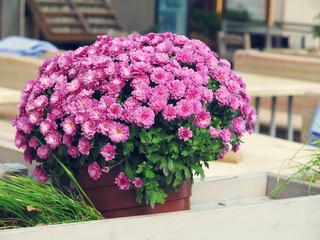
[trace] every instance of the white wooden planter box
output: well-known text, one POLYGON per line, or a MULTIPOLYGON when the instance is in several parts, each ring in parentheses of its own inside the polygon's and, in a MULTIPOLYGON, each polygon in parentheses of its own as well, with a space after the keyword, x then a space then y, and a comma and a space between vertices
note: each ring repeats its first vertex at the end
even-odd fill
POLYGON ((0 240, 30 239, 34 240, 53 239, 75 239, 79 240, 122 239, 138 240, 149 239, 170 239, 174 240, 181 239, 279 239, 309 239, 320 239, 320 187, 312 184, 311 193, 316 195, 309 196, 307 191, 309 184, 302 182, 292 182, 282 193, 282 199, 276 200, 268 200, 267 194, 276 187, 277 176, 264 173, 259 174, 228 177, 210 178, 203 182, 197 181, 193 187, 191 210, 178 212, 132 217, 66 224, 7 230, 0 230, 0 240))

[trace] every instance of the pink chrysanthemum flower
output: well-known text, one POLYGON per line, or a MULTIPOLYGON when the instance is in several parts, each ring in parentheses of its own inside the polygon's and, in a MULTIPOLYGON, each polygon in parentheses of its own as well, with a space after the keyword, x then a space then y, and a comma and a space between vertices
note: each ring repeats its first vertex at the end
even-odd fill
POLYGON ((21 131, 17 131, 15 135, 15 137, 14 141, 17 148, 23 148, 23 150, 26 146, 26 142, 25 144, 26 138, 22 133, 21 131))
POLYGON ((144 102, 146 102, 148 99, 150 95, 151 91, 151 90, 149 86, 145 84, 141 84, 136 86, 134 91, 132 91, 132 95, 138 100, 144 102))
POLYGON ((203 92, 202 99, 206 102, 207 102, 211 103, 213 99, 213 94, 212 90, 205 87, 202 88, 203 92))
POLYGON ((31 130, 32 132, 32 127, 33 127, 28 118, 26 117, 22 117, 19 119, 18 120, 16 126, 18 127, 16 128, 22 131, 27 134, 30 134, 31 130))
POLYGON ((231 109, 236 110, 239 108, 240 103, 237 97, 233 96, 231 96, 230 99, 230 105, 231 109))
POLYGON ((105 109, 101 107, 95 107, 90 111, 89 116, 89 118, 94 121, 99 122, 104 120, 105 119, 106 119, 105 109))
POLYGON ((122 114, 122 112, 123 110, 121 105, 117 103, 115 103, 111 105, 107 110, 107 116, 111 119, 117 119, 121 118, 122 114))
POLYGON ((161 96, 166 99, 168 99, 170 95, 168 88, 164 85, 159 85, 155 86, 152 90, 152 96, 161 96))
POLYGON ((47 119, 43 121, 40 124, 40 132, 44 135, 45 135, 49 132, 53 130, 57 127, 55 122, 54 122, 50 120, 47 119))
POLYGON ((231 95, 229 91, 225 86, 221 86, 214 94, 215 98, 217 99, 219 104, 222 105, 227 105, 229 102, 231 95))
POLYGON ((66 118, 65 119, 61 124, 61 126, 62 126, 65 133, 72 136, 75 135, 76 131, 76 127, 75 120, 73 117, 70 116, 66 118))
POLYGON ((167 72, 162 69, 163 68, 157 67, 159 68, 154 68, 152 73, 150 77, 153 82, 159 84, 165 84, 167 80, 168 76, 167 78, 167 72))
POLYGON ((138 178, 133 179, 135 180, 131 182, 135 185, 135 187, 140 188, 143 184, 143 183, 140 178, 136 177, 138 178))
POLYGON ((214 127, 210 126, 209 129, 210 134, 212 137, 213 138, 218 138, 220 135, 221 130, 219 129, 215 129, 214 127))
POLYGON ((168 54, 164 53, 156 53, 153 60, 155 62, 153 63, 160 64, 165 64, 169 61, 169 57, 168 54))
POLYGON ((125 108, 123 111, 123 116, 122 116, 124 121, 128 123, 133 124, 135 123, 134 112, 135 112, 135 108, 131 107, 132 108, 125 108))
POLYGON ((139 107, 135 110, 134 115, 135 122, 138 126, 143 127, 146 129, 151 127, 153 125, 155 117, 154 111, 150 108, 146 107, 139 107))
POLYGON ((141 105, 141 101, 140 103, 136 98, 132 97, 130 97, 123 103, 125 104, 123 104, 125 108, 132 108, 137 107, 141 105))
POLYGON ((126 176, 123 172, 119 172, 121 173, 115 178, 115 184, 117 184, 120 190, 128 190, 130 188, 131 184, 130 182, 131 182, 126 176))
POLYGON ((79 153, 78 151, 78 148, 73 146, 69 146, 68 149, 68 153, 71 157, 75 158, 81 155, 79 153))
POLYGON ((45 173, 44 169, 40 166, 36 166, 34 170, 33 175, 37 177, 40 183, 41 182, 43 183, 48 181, 48 178, 45 173))
POLYGON ((235 154, 239 149, 240 144, 235 144, 232 146, 232 150, 235 154))
POLYGON ((188 141, 193 135, 192 130, 191 132, 190 127, 187 128, 181 127, 178 130, 178 132, 179 138, 185 140, 183 141, 188 141))
POLYGON ((102 97, 101 98, 99 102, 99 106, 105 109, 106 109, 111 105, 114 103, 116 103, 116 98, 109 96, 105 95, 102 97))
POLYGON ((227 86, 231 94, 238 94, 240 89, 240 85, 237 81, 231 80, 227 83, 227 86))
POLYGON ((103 121, 98 124, 98 132, 99 132, 106 136, 108 135, 111 124, 112 126, 113 121, 111 119, 107 119, 103 121))
POLYGON ((230 142, 232 134, 230 131, 231 130, 226 129, 222 129, 220 132, 220 136, 223 142, 223 143, 227 143, 230 142))
POLYGON ((183 99, 181 100, 177 103, 176 108, 177 116, 181 117, 182 118, 186 119, 192 115, 193 113, 193 106, 188 103, 190 102, 184 99, 183 99))
POLYGON ((35 148, 39 146, 39 143, 35 136, 34 136, 30 139, 29 143, 29 147, 35 148))
POLYGON ((257 117, 256 110, 254 109, 252 109, 248 117, 248 123, 251 124, 255 124, 257 121, 257 117))
POLYGON ((55 107, 60 105, 62 101, 62 94, 59 92, 57 91, 53 93, 50 98, 50 106, 55 107))
POLYGON ((107 161, 112 160, 115 156, 115 152, 116 146, 110 145, 112 144, 108 143, 106 145, 105 144, 101 150, 101 154, 105 159, 107 161))
POLYGON ((28 147, 26 147, 23 153, 23 154, 25 161, 26 162, 30 164, 32 164, 33 159, 34 160, 32 155, 31 154, 31 149, 28 147))
POLYGON ((211 121, 211 117, 209 112, 205 111, 201 111, 203 112, 198 113, 195 117, 193 124, 194 124, 200 128, 205 128, 209 125, 211 121))
POLYGON ((73 141, 73 137, 71 135, 65 134, 64 134, 62 138, 62 143, 69 147, 71 146, 71 142, 73 141))
POLYGON ((46 135, 45 140, 48 145, 53 149, 54 149, 60 145, 61 141, 61 134, 59 132, 53 131, 51 132, 50 132, 46 135))
POLYGON ((189 100, 196 100, 200 101, 202 96, 201 97, 201 93, 198 89, 194 88, 190 88, 192 89, 188 89, 185 93, 185 98, 189 100))
POLYGON ((232 124, 233 128, 235 131, 236 132, 237 132, 239 136, 243 136, 245 132, 246 128, 246 121, 241 117, 237 117, 236 119, 232 120, 232 124))
POLYGON ((164 109, 167 104, 167 99, 161 96, 158 96, 156 95, 152 97, 151 98, 149 102, 149 105, 151 109, 155 111, 155 113, 157 113, 164 109))
POLYGON ((35 99, 33 103, 34 106, 40 111, 44 110, 45 106, 47 106, 48 102, 48 100, 47 96, 43 95, 41 95, 35 99))
POLYGON ((176 108, 172 105, 174 104, 168 104, 170 105, 165 106, 162 112, 162 114, 165 120, 170 121, 171 121, 176 118, 176 108))
POLYGON ((78 143, 78 148, 79 152, 85 155, 89 155, 89 152, 92 147, 89 142, 85 137, 84 137, 80 138, 80 139, 78 143))
POLYGON ((43 145, 45 146, 40 146, 37 150, 37 156, 42 159, 47 159, 49 157, 50 153, 50 149, 48 145, 43 145))
POLYGON ((128 139, 129 135, 129 130, 128 126, 127 126, 123 124, 118 122, 114 122, 110 127, 109 129, 109 133, 108 135, 112 142, 117 143, 121 142, 125 142, 128 139))
POLYGON ((197 72, 193 72, 195 73, 192 73, 190 77, 194 85, 202 85, 203 83, 203 79, 202 75, 197 72))
POLYGON ((92 139, 97 130, 96 124, 92 121, 86 121, 86 122, 82 124, 82 130, 85 134, 85 137, 88 139, 92 139))
POLYGON ((107 167, 103 167, 101 170, 101 172, 107 173, 111 170, 107 167))
POLYGON ((88 172, 91 178, 96 181, 99 179, 102 174, 100 170, 100 167, 96 161, 93 162, 93 163, 88 166, 88 172))
POLYGON ((41 112, 33 110, 33 112, 32 110, 29 114, 29 120, 32 125, 39 125, 43 119, 43 114, 42 116, 41 112))
POLYGON ((136 87, 137 85, 141 85, 143 84, 148 85, 150 84, 150 80, 148 75, 144 74, 138 74, 140 75, 136 75, 133 79, 130 84, 132 87, 136 87))
POLYGON ((177 99, 177 100, 182 98, 184 96, 186 88, 184 84, 181 81, 177 80, 173 80, 175 81, 171 81, 168 87, 171 95, 173 99, 177 99))

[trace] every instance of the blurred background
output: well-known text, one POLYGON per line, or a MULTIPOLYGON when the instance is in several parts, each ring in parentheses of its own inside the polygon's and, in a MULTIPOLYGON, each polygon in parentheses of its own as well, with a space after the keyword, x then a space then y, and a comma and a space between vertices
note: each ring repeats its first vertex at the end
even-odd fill
POLYGON ((255 132, 283 138, 293 141, 304 142, 308 139, 310 128, 317 106, 319 93, 315 92, 320 86, 320 0, 146 0, 0 0, 0 91, 0 119, 11 120, 17 112, 16 106, 25 83, 37 76, 37 68, 42 61, 66 50, 74 50, 80 46, 92 44, 96 40, 96 36, 104 34, 114 37, 126 36, 132 33, 144 34, 150 32, 171 32, 202 40, 222 58, 226 59, 232 63, 232 68, 243 77, 252 98, 252 105, 258 110, 259 120, 255 127, 255 132))
MULTIPOLYGON (((242 147, 243 163, 240 172, 277 171, 283 159, 291 157, 310 137, 311 131, 320 138, 319 124, 320 120, 320 47, 320 0, 109 0, 0 0, 0 152, 2 156, 0 162, 24 162, 21 150, 17 150, 14 144, 15 130, 10 122, 18 112, 17 105, 26 82, 38 76, 37 68, 42 64, 43 60, 76 48, 94 43, 97 35, 108 35, 112 37, 126 36, 132 33, 171 32, 202 40, 214 51, 218 53, 220 58, 226 59, 232 63, 232 69, 243 78, 258 114, 258 121, 254 128, 255 134, 245 139, 242 147)), ((238 162, 242 157, 232 157, 231 162, 238 162)), ((221 166, 221 174, 225 174, 227 168, 221 166)))
POLYGON ((97 34, 106 34, 115 37, 129 34, 133 32, 142 34, 149 32, 171 32, 186 35, 192 38, 199 38, 225 58, 232 60, 232 52, 237 49, 245 48, 245 40, 248 47, 261 50, 265 48, 286 48, 319 49, 320 44, 319 37, 320 33, 319 24, 320 4, 319 0, 186 0, 0 0, 0 39, 14 35, 49 41, 61 49, 74 49, 81 45, 93 43, 97 34), (230 42, 229 46, 225 46, 224 41, 230 42))

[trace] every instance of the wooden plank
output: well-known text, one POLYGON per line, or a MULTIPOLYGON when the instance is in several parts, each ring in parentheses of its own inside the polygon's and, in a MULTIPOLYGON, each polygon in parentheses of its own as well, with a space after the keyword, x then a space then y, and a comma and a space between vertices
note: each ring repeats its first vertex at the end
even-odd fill
POLYGON ((9 164, 14 163, 21 164, 27 167, 29 176, 31 176, 33 173, 35 166, 36 165, 29 165, 29 164, 25 162, 23 155, 23 150, 21 149, 17 149, 13 141, 9 141, 2 139, 0 139, 0 164, 9 164))
POLYGON ((294 173, 297 169, 292 167, 295 163, 288 161, 296 154, 295 160, 299 163, 305 163, 311 159, 309 151, 317 149, 310 146, 304 146, 304 144, 293 142, 278 138, 274 138, 266 135, 255 133, 251 135, 247 134, 242 138, 243 142, 240 147, 239 153, 243 155, 243 160, 236 164, 232 164, 218 161, 209 162, 209 169, 204 169, 206 177, 223 176, 230 176, 242 174, 247 174, 263 172, 277 173, 286 174, 294 173), (296 152, 303 147, 303 150, 298 153, 296 152))
POLYGON ((234 55, 233 64, 235 71, 244 72, 248 72, 273 76, 278 76, 278 77, 295 79, 320 83, 320 58, 309 56, 303 56, 305 57, 294 55, 296 56, 277 53, 272 53, 264 52, 253 50, 237 50, 234 55))
POLYGON ((215 177, 207 178, 202 182, 198 179, 196 179, 192 190, 191 202, 194 204, 199 204, 217 202, 226 202, 232 200, 239 200, 247 198, 264 197, 266 193, 267 181, 267 176, 264 172, 259 174, 241 175, 215 177))
POLYGON ((299 198, 273 201, 264 204, 197 211, 193 210, 173 213, 153 215, 137 217, 132 217, 77 223, 56 225, 10 230, 0 230, 0 238, 8 240, 22 238, 26 240, 49 239, 75 239, 79 240, 96 239, 128 239, 133 240, 137 239, 141 240, 146 239, 165 239, 169 240, 184 239, 259 239, 263 240, 276 239, 288 239, 292 240, 299 239, 319 239, 320 229, 320 214, 319 210, 320 206, 319 196, 312 196, 299 198))
POLYGON ((292 96, 301 96, 306 94, 308 90, 315 89, 320 91, 320 83, 306 81, 293 79, 291 78, 287 78, 279 76, 270 76, 261 74, 240 72, 241 71, 236 71, 237 75, 241 76, 243 80, 247 84, 247 89, 251 97, 258 97, 287 96, 291 95, 292 96))
POLYGON ((11 103, 19 103, 21 95, 21 91, 7 88, 1 87, 0 88, 0 104, 11 103))
MULTIPOLYGON (((285 186, 276 196, 277 199, 291 198, 303 196, 313 195, 320 194, 320 185, 318 184, 310 184, 309 182, 305 181, 292 180, 292 181, 285 186)), ((279 179, 278 180, 276 175, 270 175, 268 176, 267 187, 267 195, 269 195, 275 188, 275 186, 277 186, 284 182, 287 178, 283 177, 279 179)))
POLYGON ((39 59, 28 57, 21 57, 8 55, 4 54, 0 54, 0 86, 3 87, 10 88, 22 91, 25 85, 28 81, 37 77, 38 73, 38 67, 41 66, 43 61, 39 59))

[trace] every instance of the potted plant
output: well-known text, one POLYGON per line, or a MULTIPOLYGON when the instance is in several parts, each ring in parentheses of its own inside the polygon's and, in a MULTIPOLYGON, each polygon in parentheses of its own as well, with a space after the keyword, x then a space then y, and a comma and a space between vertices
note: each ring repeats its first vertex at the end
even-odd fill
MULTIPOLYGON (((178 190, 183 185, 193 184, 193 174, 204 176, 203 166, 208 167, 207 161, 221 159, 231 146, 233 151, 237 151, 246 130, 252 133, 252 125, 256 120, 256 111, 249 106, 250 98, 247 92, 245 82, 231 70, 230 63, 225 60, 218 60, 218 56, 199 40, 191 40, 186 37, 170 33, 150 34, 144 35, 133 35, 113 39, 108 36, 99 36, 94 45, 81 47, 74 51, 68 51, 50 60, 45 60, 39 71, 39 76, 25 85, 19 105, 20 114, 12 121, 17 130, 15 141, 16 146, 24 149, 24 156, 27 163, 37 162, 34 174, 42 183, 51 177, 61 181, 67 174, 73 178, 72 172, 92 200, 93 195, 98 194, 98 202, 94 203, 104 215, 102 204, 110 205, 111 199, 103 200, 101 196, 116 196, 112 194, 101 194, 96 192, 97 188, 103 188, 102 180, 109 178, 121 194, 125 192, 134 192, 136 202, 150 204, 155 209, 165 201, 169 194, 178 195, 182 192, 191 195, 189 190, 178 190)), ((114 197, 116 202, 129 196, 114 197)))

